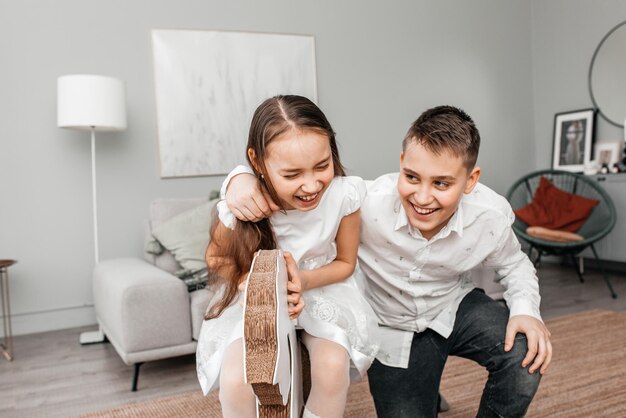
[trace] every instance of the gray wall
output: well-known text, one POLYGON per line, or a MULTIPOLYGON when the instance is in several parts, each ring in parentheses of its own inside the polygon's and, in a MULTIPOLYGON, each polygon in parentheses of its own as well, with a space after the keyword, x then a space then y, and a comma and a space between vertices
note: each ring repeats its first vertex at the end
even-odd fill
MULTIPOLYGON (((503 193, 516 177, 534 167, 535 146, 543 151, 544 143, 533 141, 532 70, 531 25, 531 3, 526 1, 476 0, 469 2, 443 0, 368 1, 218 0, 148 1, 95 0, 17 1, 0 0, 0 49, 2 53, 0 111, 0 257, 20 260, 10 271, 15 334, 95 324, 90 283, 93 258, 89 133, 56 129, 56 80, 59 75, 78 73, 111 75, 126 81, 129 128, 123 133, 97 135, 97 163, 101 259, 125 256, 142 256, 142 224, 150 201, 157 197, 200 196, 219 186, 222 177, 160 179, 159 172, 150 30, 154 28, 213 29, 308 34, 315 35, 319 102, 338 132, 343 160, 351 173, 370 178, 397 169, 400 141, 411 122, 427 107, 445 103, 461 106, 473 116, 482 133, 483 145, 479 161, 484 173, 483 182, 503 193)), ((556 102, 552 104, 537 113, 550 117, 554 108, 578 106, 578 102, 556 102)), ((535 24, 541 37, 547 37, 542 21, 535 24)), ((601 35, 606 25, 601 24, 596 37, 601 35)))
MULTIPOLYGON (((626 19, 626 2, 619 0, 532 0, 533 87, 534 95, 533 101, 534 119, 535 160, 534 164, 536 168, 547 168, 551 166, 554 118, 555 113, 593 107, 589 92, 587 79, 590 62, 596 47, 607 32, 616 25, 626 19)), ((611 140, 623 138, 623 130, 608 123, 598 115, 596 127, 596 140, 611 140)))

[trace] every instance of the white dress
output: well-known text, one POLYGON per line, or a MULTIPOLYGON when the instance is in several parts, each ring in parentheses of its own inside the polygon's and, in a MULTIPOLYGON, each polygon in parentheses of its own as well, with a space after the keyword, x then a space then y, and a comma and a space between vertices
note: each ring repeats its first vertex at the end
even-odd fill
MULTIPOLYGON (((377 321, 374 313, 362 295, 355 279, 353 275, 343 281, 304 292, 305 308, 298 318, 298 325, 311 335, 336 342, 346 348, 351 360, 350 374, 353 381, 361 378, 370 366, 378 350, 377 321)), ((292 252, 300 270, 312 270, 330 263, 336 256, 335 238, 342 218, 358 210, 366 194, 366 188, 363 180, 357 177, 334 177, 317 208, 306 212, 291 210, 285 213, 275 212, 270 218, 280 249, 292 252)), ((224 351, 231 342, 243 336, 243 309, 240 303, 233 303, 217 318, 204 321, 199 336, 196 356, 198 379, 205 395, 219 386, 219 377, 224 351)), ((220 219, 225 220, 232 216, 225 205, 220 206, 220 219)))

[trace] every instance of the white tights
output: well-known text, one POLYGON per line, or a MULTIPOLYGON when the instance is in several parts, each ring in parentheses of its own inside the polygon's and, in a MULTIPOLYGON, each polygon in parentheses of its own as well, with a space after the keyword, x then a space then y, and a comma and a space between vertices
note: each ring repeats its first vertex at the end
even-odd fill
POLYGON ((343 417, 350 380, 349 373, 350 361, 349 356, 344 347, 334 342, 303 333, 303 341, 309 352, 311 363, 311 391, 307 401, 306 408, 311 413, 322 418, 339 418, 343 417))
POLYGON ((219 397, 222 409, 222 414, 224 418, 252 418, 256 417, 256 405, 255 396, 251 386, 244 382, 244 370, 243 339, 237 339, 230 344, 225 351, 220 376, 220 386, 219 397))
MULTIPOLYGON (((349 375, 349 367, 350 363, 347 351, 339 344, 303 333, 303 341, 309 352, 311 363, 311 391, 306 405, 305 416, 315 416, 323 418, 343 417, 350 380, 349 375)), ((243 349, 242 339, 238 339, 229 345, 225 351, 220 378, 220 392, 219 396, 224 417, 256 418, 255 396, 250 385, 244 384, 243 349)))

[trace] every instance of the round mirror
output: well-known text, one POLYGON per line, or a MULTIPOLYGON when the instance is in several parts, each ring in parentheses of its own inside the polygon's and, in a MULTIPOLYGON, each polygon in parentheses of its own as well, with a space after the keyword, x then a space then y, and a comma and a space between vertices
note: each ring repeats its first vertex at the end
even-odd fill
POLYGON ((626 21, 619 24, 609 31, 600 42, 593 55, 590 66, 588 79, 590 95, 595 108, 597 108, 601 116, 610 123, 619 127, 623 127, 626 116, 626 21))

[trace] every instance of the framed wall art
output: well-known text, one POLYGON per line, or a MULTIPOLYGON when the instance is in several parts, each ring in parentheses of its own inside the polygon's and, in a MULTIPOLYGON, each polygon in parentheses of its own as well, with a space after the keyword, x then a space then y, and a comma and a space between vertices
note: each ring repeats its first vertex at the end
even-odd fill
POLYGON ((622 141, 607 141, 605 142, 599 142, 594 144, 594 159, 599 166, 606 165, 609 167, 613 167, 613 165, 619 162, 621 158, 623 143, 622 141))
POLYGON ((577 172, 583 172, 585 164, 590 163, 593 140, 595 116, 596 113, 594 109, 586 109, 555 114, 554 131, 553 154, 552 168, 568 171, 577 172))
POLYGON ((159 154, 162 178, 227 174, 234 166, 245 161, 245 149, 250 121, 255 108, 266 98, 279 94, 300 94, 317 103, 314 36, 201 30, 153 30, 152 34, 157 112, 159 154))

